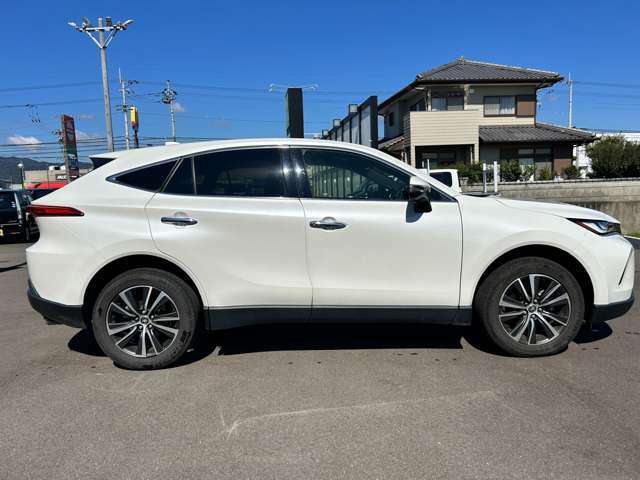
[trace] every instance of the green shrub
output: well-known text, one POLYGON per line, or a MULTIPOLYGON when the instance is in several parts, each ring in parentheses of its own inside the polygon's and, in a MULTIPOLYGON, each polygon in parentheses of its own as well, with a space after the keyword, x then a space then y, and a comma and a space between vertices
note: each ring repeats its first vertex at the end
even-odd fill
POLYGON ((547 181, 552 180, 556 177, 554 173, 550 167, 543 167, 537 174, 537 180, 543 181, 547 181))
POLYGON ((464 177, 468 178, 468 183, 482 183, 482 163, 471 163, 467 164, 463 163, 455 164, 455 168, 457 169, 459 177, 464 177))
POLYGON ((563 170, 563 174, 565 178, 570 180, 572 179, 576 179, 580 177, 580 173, 578 168, 574 165, 570 165, 563 170))
POLYGON ((506 182, 515 182, 521 180, 522 170, 519 161, 515 160, 505 160, 500 162, 500 173, 501 181, 506 182))
POLYGON ((640 176, 640 144, 628 141, 623 136, 605 136, 586 147, 586 152, 592 161, 592 172, 588 175, 593 178, 610 178, 633 177, 640 176))

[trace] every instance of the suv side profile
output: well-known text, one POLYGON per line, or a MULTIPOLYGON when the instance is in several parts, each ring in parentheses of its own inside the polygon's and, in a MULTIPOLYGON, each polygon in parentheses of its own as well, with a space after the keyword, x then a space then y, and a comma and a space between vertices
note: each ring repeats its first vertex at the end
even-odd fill
POLYGON ((305 322, 417 322, 464 325, 479 321, 492 341, 504 351, 515 356, 541 356, 565 350, 584 322, 599 321, 623 315, 633 303, 634 249, 620 234, 620 224, 608 215, 581 207, 463 195, 390 156, 367 147, 322 140, 259 139, 171 145, 101 155, 104 165, 30 206, 41 230, 40 240, 27 250, 30 304, 48 320, 93 330, 98 346, 118 364, 132 369, 160 368, 174 363, 188 348, 201 329, 215 330, 262 323, 305 322))

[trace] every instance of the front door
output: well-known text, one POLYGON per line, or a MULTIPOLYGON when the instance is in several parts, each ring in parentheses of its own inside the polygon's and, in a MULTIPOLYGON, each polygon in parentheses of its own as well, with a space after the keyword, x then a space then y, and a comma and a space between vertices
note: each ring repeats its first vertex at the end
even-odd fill
POLYGON ((264 309, 301 307, 300 316, 311 306, 311 288, 307 271, 305 253, 305 222, 303 209, 297 194, 287 192, 281 160, 281 148, 251 148, 215 152, 183 159, 162 191, 154 196, 146 207, 154 242, 160 251, 177 259, 190 270, 203 286, 210 307, 231 310, 255 309, 264 313, 264 309))
POLYGON ((306 172, 302 201, 306 218, 307 260, 313 291, 313 310, 338 307, 359 308, 373 307, 454 309, 458 308, 462 244, 462 229, 458 202, 436 190, 432 190, 432 212, 417 214, 406 198, 410 175, 401 169, 371 156, 337 149, 309 148, 294 151, 298 166, 306 172))

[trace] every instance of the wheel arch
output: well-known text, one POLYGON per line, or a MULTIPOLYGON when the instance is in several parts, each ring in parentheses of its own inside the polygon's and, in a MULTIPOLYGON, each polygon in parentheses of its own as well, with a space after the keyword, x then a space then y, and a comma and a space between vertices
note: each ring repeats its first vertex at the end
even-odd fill
POLYGON ((543 244, 534 244, 532 245, 519 246, 503 253, 491 262, 485 269, 475 285, 473 298, 474 306, 476 296, 481 286, 491 273, 507 262, 514 259, 531 256, 535 257, 539 257, 554 261, 566 268, 574 275, 580 286, 583 292, 585 303, 585 319, 591 318, 591 312, 593 308, 595 291, 594 290, 594 285, 588 272, 584 265, 574 256, 570 253, 557 247, 543 244))
POLYGON ((137 268, 154 268, 168 272, 173 274, 184 280, 195 293, 200 303, 201 310, 205 304, 206 305, 204 297, 195 280, 184 268, 165 258, 158 256, 146 254, 134 254, 114 259, 102 266, 93 276, 85 289, 83 300, 83 317, 88 327, 90 327, 92 310, 96 300, 100 292, 108 282, 116 276, 129 270, 137 268))

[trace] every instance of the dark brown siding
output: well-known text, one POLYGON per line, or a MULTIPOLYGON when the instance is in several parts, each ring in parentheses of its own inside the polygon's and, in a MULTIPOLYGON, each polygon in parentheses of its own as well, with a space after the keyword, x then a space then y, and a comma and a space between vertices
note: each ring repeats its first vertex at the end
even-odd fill
POLYGON ((518 95, 516 98, 516 116, 521 117, 534 117, 536 113, 536 95, 518 95))
POLYGON ((554 170, 558 175, 562 174, 563 170, 572 164, 573 156, 573 145, 569 144, 555 144, 553 150, 554 161, 553 164, 554 170))

